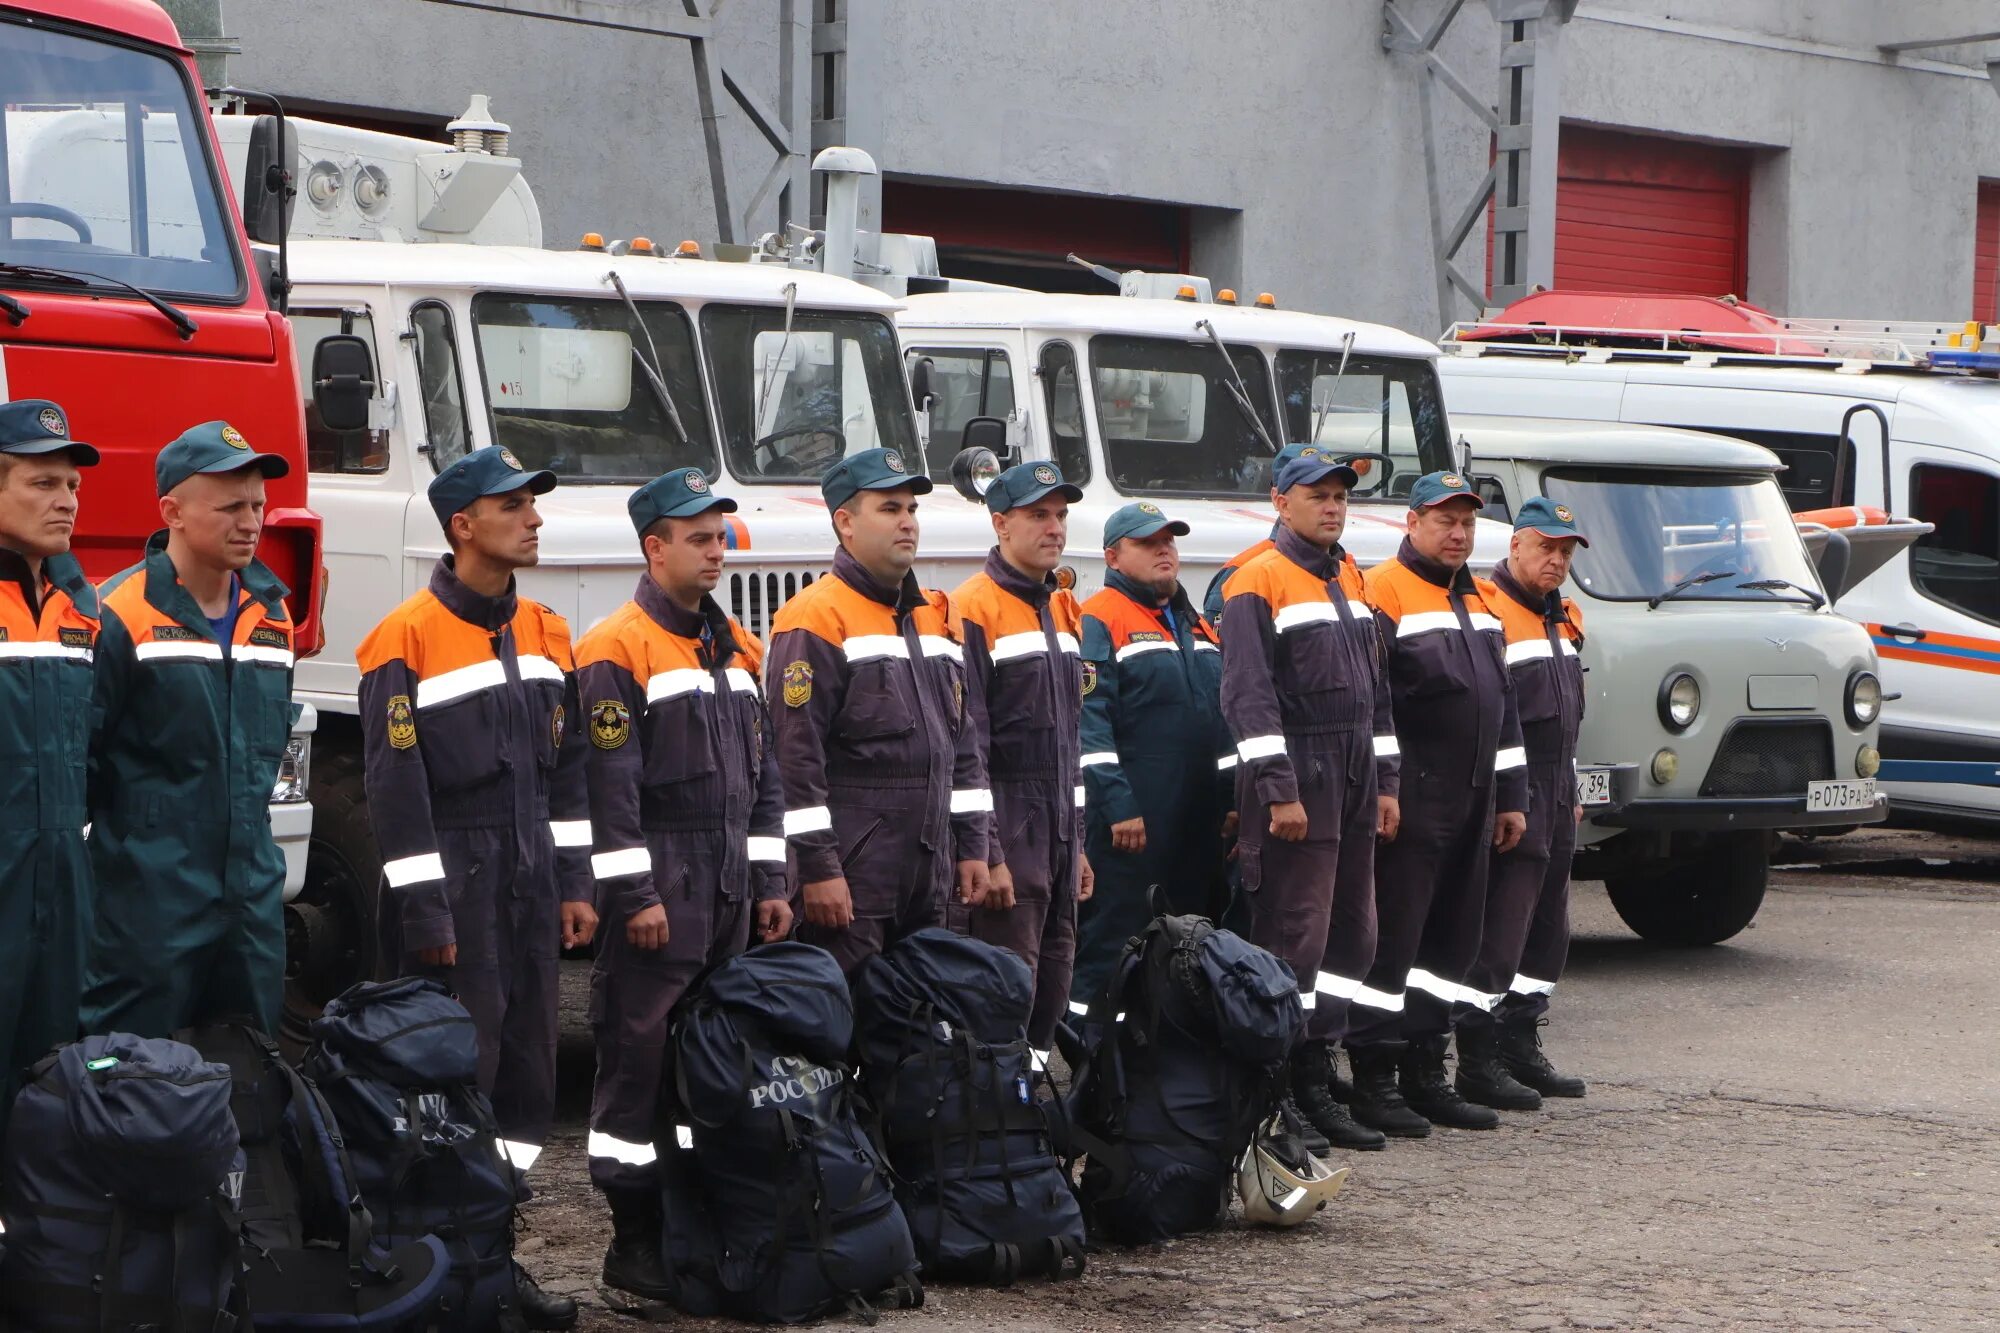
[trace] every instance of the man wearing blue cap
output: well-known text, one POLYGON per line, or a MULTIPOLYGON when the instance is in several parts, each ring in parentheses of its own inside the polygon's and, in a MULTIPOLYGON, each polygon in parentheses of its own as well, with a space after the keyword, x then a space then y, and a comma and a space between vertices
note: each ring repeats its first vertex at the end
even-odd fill
POLYGON ((1291 965, 1308 1015, 1307 1034, 1291 1060, 1291 1095, 1302 1118, 1332 1145, 1368 1151, 1384 1147, 1384 1135, 1355 1122, 1333 1094, 1332 1048, 1348 1030, 1350 1009, 1387 1013, 1392 997, 1363 983, 1376 946, 1375 840, 1397 837, 1399 810, 1396 793, 1399 753, 1375 625, 1357 568, 1341 547, 1349 490, 1358 478, 1352 467, 1311 445, 1283 467, 1275 480, 1280 527, 1275 544, 1232 576, 1225 590, 1223 709, 1237 742, 1237 805, 1242 814, 1238 863, 1249 910, 1251 940, 1291 965))
POLYGON ((1152 919, 1151 888, 1159 885, 1169 912, 1219 918, 1227 902, 1226 857, 1234 837, 1234 743, 1220 709, 1222 658, 1219 639, 1180 586, 1177 538, 1190 532, 1187 523, 1168 517, 1156 503, 1138 502, 1114 511, 1103 530, 1106 585, 1081 606, 1083 675, 1080 760, 1086 794, 1085 846, 1096 881, 1092 898, 1079 909, 1079 937, 1070 1012, 1082 1015, 1110 977, 1126 942, 1152 919))
POLYGON ((268 804, 296 711, 291 699, 293 643, 285 586, 254 556, 264 520, 266 479, 286 475, 286 459, 257 451, 236 428, 218 420, 193 427, 160 451, 155 466, 159 511, 166 527, 147 541, 145 558, 102 585, 89 802, 90 850, 97 895, 82 1023, 87 1032, 125 1031, 152 1038, 227 1016, 249 1015, 267 1034, 278 1030, 284 980, 283 857, 270 831, 268 804))
POLYGON ((1066 542, 1068 506, 1083 497, 1052 462, 1032 462, 1007 469, 992 481, 984 495, 997 540, 982 569, 950 594, 954 623, 964 648, 967 721, 993 793, 994 817, 988 854, 996 883, 986 902, 968 906, 966 933, 1017 952, 1035 977, 1035 994, 1027 1030, 1030 1045, 1045 1064, 1071 993, 1078 902, 1091 897, 1091 870, 1083 849, 1083 790, 1079 768, 1079 718, 1085 677, 1079 653, 1080 618, 1076 599, 1055 580, 1066 542))
POLYGON ((634 596, 582 639, 577 648, 578 677, 587 726, 595 874, 609 923, 594 966, 592 1021, 598 1057, 588 1144, 591 1177, 610 1205, 615 1233, 602 1269, 605 1284, 651 1300, 671 1300, 676 1288, 664 1266, 662 1189, 688 1189, 676 1134, 662 1131, 662 1106, 672 1103, 669 1016, 695 975, 759 942, 781 939, 791 930, 781 788, 776 760, 767 751, 768 716, 759 686, 763 646, 714 601, 736 501, 714 494, 701 470, 670 471, 634 492, 627 504, 647 564, 634 596))
POLYGON ((875 448, 845 458, 822 475, 821 488, 839 544, 828 576, 816 580, 779 608, 764 682, 785 798, 784 830, 796 862, 803 913, 797 937, 830 950, 850 976, 866 959, 915 929, 942 924, 954 881, 963 903, 983 903, 989 890, 988 835, 993 803, 966 711, 964 663, 944 593, 921 589, 913 572, 918 542, 917 502, 933 485, 892 449, 875 448))
POLYGON ((1494 854, 1480 951, 1465 983, 1475 993, 1503 996, 1491 1011, 1478 1004, 1460 1007, 1457 1087, 1469 1100, 1500 1109, 1533 1109, 1543 1096, 1582 1097, 1584 1080, 1558 1072, 1541 1048, 1539 1029, 1565 962, 1569 940, 1568 885, 1581 810, 1575 803, 1574 775, 1578 739, 1585 708, 1581 612, 1560 593, 1577 546, 1589 546, 1569 506, 1536 496, 1518 508, 1508 558, 1493 569, 1492 581, 1501 595, 1491 603, 1506 629, 1506 660, 1518 696, 1529 789, 1526 833, 1511 851, 1494 854))
POLYGON ((97 596, 69 549, 77 516, 80 470, 99 461, 94 447, 69 439, 67 418, 58 405, 43 399, 0 404, 0 662, 0 737, 10 761, 0 772, 0 1137, 19 1074, 54 1046, 76 1038, 83 982, 91 886, 86 842, 84 737, 93 691, 92 656, 99 630, 97 596))
MULTIPOLYGON (((428 973, 446 980, 476 1022, 480 1049, 479 1084, 492 1100, 501 1149, 523 1176, 537 1159, 555 1113, 558 948, 589 944, 596 927, 584 740, 567 623, 549 608, 517 596, 515 574, 539 559, 535 499, 557 484, 550 471, 526 472, 506 447, 469 452, 439 472, 426 491, 449 546, 424 588, 390 613, 357 647, 368 806, 388 890, 378 909, 385 946, 401 974, 428 973)), ((532 1328, 567 1328, 577 1319, 575 1302, 546 1295, 516 1266, 517 1298, 532 1328)))

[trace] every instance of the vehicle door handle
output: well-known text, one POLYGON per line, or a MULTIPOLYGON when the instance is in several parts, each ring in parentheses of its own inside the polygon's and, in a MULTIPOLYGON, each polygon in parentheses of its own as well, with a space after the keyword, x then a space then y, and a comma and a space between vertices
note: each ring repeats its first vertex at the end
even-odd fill
POLYGON ((1891 626, 1884 625, 1884 629, 1889 636, 1899 639, 1907 639, 1913 641, 1921 641, 1927 637, 1927 631, 1908 624, 1891 626))

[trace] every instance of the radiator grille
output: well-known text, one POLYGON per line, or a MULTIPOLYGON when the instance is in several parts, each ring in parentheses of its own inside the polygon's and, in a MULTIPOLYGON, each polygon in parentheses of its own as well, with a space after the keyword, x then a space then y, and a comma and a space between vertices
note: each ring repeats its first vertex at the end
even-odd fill
POLYGON ((1830 727, 1824 719, 1795 719, 1791 720, 1739 720, 1730 726, 1706 776, 1700 793, 1705 797, 1775 797, 1804 795, 1809 781, 1832 779, 1835 775, 1830 727))
POLYGON ((783 573, 771 572, 742 572, 729 574, 728 601, 731 614, 747 629, 761 638, 769 638, 771 620, 780 606, 823 574, 807 571, 788 571, 783 573))

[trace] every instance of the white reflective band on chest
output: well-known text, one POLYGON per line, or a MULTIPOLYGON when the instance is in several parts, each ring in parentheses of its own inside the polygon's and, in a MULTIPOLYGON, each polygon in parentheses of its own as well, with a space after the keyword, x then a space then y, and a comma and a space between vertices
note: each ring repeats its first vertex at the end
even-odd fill
POLYGON ((1173 640, 1161 639, 1139 641, 1128 644, 1116 650, 1115 657, 1119 662, 1135 656, 1158 651, 1179 652, 1178 646, 1173 640))
POLYGON ((1447 980, 1420 968, 1412 968, 1407 977, 1407 987, 1424 992, 1448 1003, 1463 1003, 1489 1011, 1497 1005, 1502 996, 1485 994, 1463 985, 1447 980))
POLYGON ((1055 636, 1056 644, 1061 652, 1070 655, 1080 655, 1080 645, 1078 641, 1072 634, 1058 631, 1055 636))
POLYGON ((246 644, 232 646, 229 656, 240 662, 251 662, 289 669, 295 665, 295 654, 287 649, 246 644))
POLYGON ((589 847, 593 841, 590 820, 550 820, 549 825, 554 844, 557 848, 568 848, 589 847))
POLYGON ((1541 980, 1517 973, 1510 983, 1509 989, 1512 993, 1526 996, 1543 995, 1551 995, 1557 983, 1541 980))
POLYGON ((962 664, 963 654, 961 646, 945 636, 933 635, 919 635, 919 644, 925 657, 946 657, 962 664))
POLYGON ((522 680, 541 680, 562 684, 565 678, 564 670, 555 662, 545 656, 529 654, 518 656, 516 660, 518 674, 522 680))
POLYGON ((1044 634, 1039 630, 1003 635, 991 644, 989 656, 996 663, 1043 654, 1048 646, 1044 634))
POLYGON ((1334 998, 1343 999, 1351 999, 1362 987, 1361 981, 1342 977, 1336 974, 1320 971, 1316 976, 1313 989, 1334 998))
POLYGON ((767 862, 784 863, 786 859, 786 847, 783 837, 752 835, 747 839, 747 851, 748 859, 754 862, 767 862))
POLYGON ((1470 612, 1468 616, 1469 627, 1476 632, 1491 632, 1504 635, 1504 629, 1500 621, 1488 613, 1480 612, 1470 612))
POLYGON ((1353 998, 1353 1003, 1389 1012, 1400 1013, 1405 1009, 1405 997, 1403 993, 1391 993, 1377 990, 1364 985, 1358 988, 1353 998))
POLYGON ((1221 651, 1219 645, 1197 638, 1193 644, 1195 651, 1217 653, 1221 651))
POLYGON ((502 1159, 524 1174, 531 1169, 542 1150, 540 1145, 502 1139, 496 1139, 496 1147, 502 1159))
POLYGON ((990 789, 956 789, 951 793, 950 804, 950 813, 954 815, 977 813, 989 813, 994 809, 990 789))
POLYGON ((713 692, 713 675, 704 669, 683 667, 672 669, 652 675, 647 682, 647 699, 649 704, 691 693, 713 692))
POLYGON ((221 645, 211 642, 187 641, 152 641, 136 645, 134 650, 136 660, 143 662, 189 661, 205 661, 220 662, 223 656, 221 645))
POLYGON ((1506 649, 1505 660, 1509 666, 1535 660, 1552 658, 1554 654, 1549 642, 1544 638, 1533 640, 1508 643, 1506 649))
POLYGON ((828 830, 832 827, 830 810, 826 805, 787 811, 784 817, 783 827, 786 838, 828 830))
POLYGON ((497 659, 442 673, 418 682, 416 704, 419 709, 447 703, 479 691, 500 687, 506 682, 504 668, 497 659))
POLYGON ((1338 623, 1341 619, 1338 609, 1331 601, 1315 601, 1290 604, 1282 609, 1275 615, 1273 623, 1277 632, 1282 633, 1320 623, 1338 623))
POLYGON ((1528 762, 1524 746, 1501 748, 1496 754, 1494 768, 1495 773, 1523 766, 1528 762))
POLYGON ((397 859, 384 863, 383 872, 390 888, 400 888, 414 884, 443 879, 445 875, 440 853, 432 852, 397 859))
POLYGON ((597 879, 609 879, 629 875, 650 873, 652 868, 649 849, 642 846, 596 854, 591 858, 593 877, 597 879))
POLYGON ((1393 735, 1378 735, 1373 737, 1372 742, 1373 754, 1378 758, 1400 757, 1400 747, 1398 738, 1393 735))
POLYGON ((1426 633, 1457 629, 1459 624, 1456 614, 1452 610, 1410 613, 1403 616, 1397 624, 1397 637, 1406 638, 1426 633))
POLYGON ((657 1151, 652 1143, 635 1143, 618 1139, 602 1132, 593 1130, 588 1134, 587 1150, 589 1157, 612 1160, 624 1165, 643 1166, 655 1163, 657 1159, 657 1151))
POLYGON ((1080 767, 1086 767, 1119 763, 1117 752, 1091 752, 1080 756, 1080 767))
POLYGON ((874 658, 889 657, 908 659, 909 653, 907 643, 899 635, 858 635, 845 640, 842 646, 849 662, 853 663, 874 658))
POLYGON ((1239 742, 1237 752, 1240 759, 1246 762, 1285 754, 1285 743, 1283 735, 1268 735, 1246 739, 1239 742))
POLYGON ((27 641, 23 642, 0 642, 0 659, 15 658, 61 658, 86 663, 93 662, 93 649, 67 646, 57 642, 27 641))
POLYGON ((1230 754, 1217 760, 1217 768, 1221 771, 1226 771, 1234 768, 1239 762, 1238 755, 1230 754))
POLYGON ((1558 640, 1560 654, 1564 656, 1578 656, 1577 651, 1573 641, 1565 637, 1558 640))
POLYGON ((1080 808, 1086 806, 1086 790, 1084 786, 1080 784, 1074 787, 1074 805, 1080 808))
POLYGON ((758 693, 758 685, 754 676, 746 669, 738 667, 730 667, 725 670, 725 678, 733 691, 745 693, 758 693))

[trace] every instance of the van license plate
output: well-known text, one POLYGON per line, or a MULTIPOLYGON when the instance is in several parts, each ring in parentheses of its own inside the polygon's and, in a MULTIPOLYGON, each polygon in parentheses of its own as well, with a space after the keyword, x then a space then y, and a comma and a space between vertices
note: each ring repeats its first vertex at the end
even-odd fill
POLYGON ((1579 769, 1577 773, 1577 804, 1587 807, 1609 805, 1612 799, 1611 782, 1612 772, 1607 769, 1579 769))
POLYGON ((1808 783, 1806 801, 1808 813, 1868 810, 1876 803, 1876 782, 1872 779, 1851 780, 1812 781, 1808 783))

